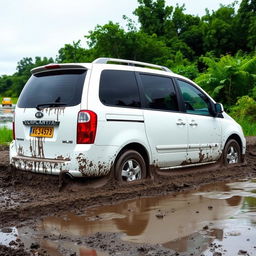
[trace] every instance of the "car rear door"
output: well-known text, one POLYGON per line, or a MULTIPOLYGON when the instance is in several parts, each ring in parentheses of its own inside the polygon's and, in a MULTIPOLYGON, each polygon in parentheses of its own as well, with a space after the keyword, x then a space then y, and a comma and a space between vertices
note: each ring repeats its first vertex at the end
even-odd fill
POLYGON ((179 106, 177 98, 177 94, 171 77, 162 75, 158 75, 146 73, 141 73, 138 75, 141 83, 142 91, 142 96, 144 107, 144 111, 145 127, 147 136, 150 146, 155 165, 161 168, 165 168, 182 165, 186 160, 188 127, 187 125, 186 114, 179 112, 179 106))

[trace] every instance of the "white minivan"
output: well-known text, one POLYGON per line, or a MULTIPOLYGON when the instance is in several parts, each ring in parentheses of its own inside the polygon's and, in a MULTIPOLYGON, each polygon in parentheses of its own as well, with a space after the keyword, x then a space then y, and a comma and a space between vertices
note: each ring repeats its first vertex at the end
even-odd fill
POLYGON ((128 182, 145 178, 150 175, 151 166, 167 170, 213 163, 221 159, 226 164, 240 163, 244 159, 246 144, 242 129, 233 119, 224 112, 221 104, 217 103, 197 85, 190 80, 174 73, 165 67, 147 63, 127 60, 107 58, 99 58, 91 63, 75 64, 52 64, 36 68, 31 71, 32 75, 25 86, 16 105, 13 131, 14 139, 10 146, 10 162, 13 167, 22 170, 57 175, 64 172, 74 177, 103 176, 112 172, 117 180, 128 182))

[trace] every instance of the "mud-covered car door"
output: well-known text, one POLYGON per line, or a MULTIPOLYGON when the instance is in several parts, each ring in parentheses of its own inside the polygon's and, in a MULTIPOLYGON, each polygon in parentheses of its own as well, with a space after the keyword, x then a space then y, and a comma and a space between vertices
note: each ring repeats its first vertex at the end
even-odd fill
POLYGON ((209 101, 210 99, 200 90, 193 85, 183 80, 178 79, 177 82, 182 95, 186 113, 188 124, 188 149, 187 154, 188 160, 188 164, 192 163, 196 163, 209 162, 217 160, 220 156, 221 152, 221 140, 222 136, 221 123, 219 118, 215 117, 211 114, 209 101))
POLYGON ((85 68, 60 68, 52 70, 47 70, 42 72, 34 73, 28 81, 21 94, 15 111, 15 120, 16 150, 19 156, 35 158, 54 159, 69 159, 72 151, 76 144, 77 116, 79 111, 84 83, 87 72, 85 68))

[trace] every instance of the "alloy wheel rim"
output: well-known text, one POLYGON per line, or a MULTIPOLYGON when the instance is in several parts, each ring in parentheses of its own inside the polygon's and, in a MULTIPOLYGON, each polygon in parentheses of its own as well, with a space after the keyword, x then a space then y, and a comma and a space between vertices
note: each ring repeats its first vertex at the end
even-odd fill
POLYGON ((129 182, 130 181, 138 180, 141 179, 141 167, 139 163, 134 159, 128 159, 123 165, 121 173, 122 179, 129 182))
POLYGON ((238 155, 238 152, 236 148, 232 146, 231 146, 228 151, 227 154, 226 159, 227 157, 227 161, 229 164, 238 163, 238 157, 239 159, 238 155))

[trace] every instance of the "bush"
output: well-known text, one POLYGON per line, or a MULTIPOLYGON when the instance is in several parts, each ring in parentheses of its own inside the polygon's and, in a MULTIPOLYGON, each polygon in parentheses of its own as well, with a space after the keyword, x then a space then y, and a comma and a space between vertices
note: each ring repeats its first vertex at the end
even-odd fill
POLYGON ((230 115, 242 126, 245 135, 247 136, 251 136, 256 135, 256 101, 252 98, 248 96, 244 96, 240 98, 239 98, 235 105, 236 106, 231 107, 230 115))
POLYGON ((9 129, 5 127, 1 128, 0 129, 0 144, 7 144, 11 142, 12 140, 12 130, 9 129))

